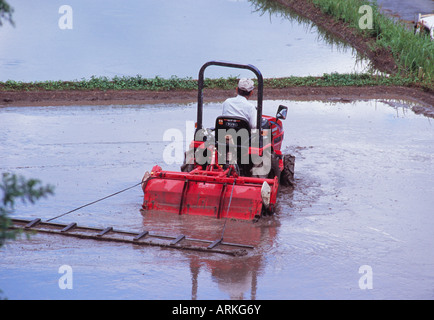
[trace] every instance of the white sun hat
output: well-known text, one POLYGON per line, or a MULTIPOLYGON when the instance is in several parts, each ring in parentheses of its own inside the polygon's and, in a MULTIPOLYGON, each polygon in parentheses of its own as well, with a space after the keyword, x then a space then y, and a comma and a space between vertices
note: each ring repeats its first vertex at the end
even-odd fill
POLYGON ((252 91, 254 88, 254 82, 250 79, 244 78, 239 79, 238 88, 248 92, 252 91))

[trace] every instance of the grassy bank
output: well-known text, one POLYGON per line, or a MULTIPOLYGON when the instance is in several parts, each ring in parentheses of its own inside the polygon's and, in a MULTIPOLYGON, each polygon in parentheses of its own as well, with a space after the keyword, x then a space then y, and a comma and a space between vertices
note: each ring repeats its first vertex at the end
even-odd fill
MULTIPOLYGON (((323 12, 336 18, 348 24, 359 33, 366 37, 376 39, 375 44, 378 48, 386 48, 392 52, 401 75, 420 83, 433 89, 434 77, 434 42, 427 36, 415 36, 413 30, 404 25, 404 23, 394 20, 380 13, 376 1, 362 0, 304 0, 311 2, 323 12), (359 8, 364 5, 368 5, 372 10, 372 28, 361 29, 359 25, 359 22, 366 12, 362 10, 359 14, 359 8)), ((362 19, 362 23, 367 21, 362 19)))
MULTIPOLYGON (((190 78, 180 78, 173 76, 168 79, 159 77, 151 78, 145 78, 138 75, 134 77, 116 77, 112 78, 102 77, 92 77, 89 79, 83 79, 75 81, 59 81, 23 82, 12 81, 0 82, 0 91, 27 91, 50 90, 149 90, 153 91, 186 90, 197 90, 197 80, 190 78)), ((264 79, 264 88, 277 88, 309 86, 313 87, 346 86, 366 86, 389 85, 398 85, 403 86, 411 84, 413 80, 396 76, 389 77, 366 74, 344 74, 332 73, 317 77, 310 76, 306 77, 298 77, 270 78, 264 79)), ((230 78, 205 79, 205 88, 214 89, 234 89, 238 81, 236 77, 228 77, 230 78)))

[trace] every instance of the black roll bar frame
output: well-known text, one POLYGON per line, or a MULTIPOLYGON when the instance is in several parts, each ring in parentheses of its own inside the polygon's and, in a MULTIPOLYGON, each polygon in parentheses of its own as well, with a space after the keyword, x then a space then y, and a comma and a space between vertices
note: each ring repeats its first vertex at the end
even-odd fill
POLYGON ((256 128, 261 131, 262 114, 263 100, 263 78, 261 73, 258 68, 250 64, 241 64, 232 62, 220 61, 209 61, 204 64, 201 68, 199 72, 198 81, 198 93, 197 116, 197 124, 196 131, 203 129, 203 98, 204 76, 205 69, 210 66, 219 66, 232 68, 245 69, 252 71, 256 75, 258 83, 257 94, 257 121, 256 128))

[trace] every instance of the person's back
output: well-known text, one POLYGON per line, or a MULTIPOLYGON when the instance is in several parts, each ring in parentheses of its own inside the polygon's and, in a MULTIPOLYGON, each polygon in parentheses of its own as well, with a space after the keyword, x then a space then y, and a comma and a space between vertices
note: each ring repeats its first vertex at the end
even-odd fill
POLYGON ((234 116, 241 117, 245 119, 249 122, 251 129, 256 128, 256 123, 257 111, 255 106, 248 101, 248 100, 252 94, 254 86, 252 80, 243 78, 244 79, 240 79, 237 89, 237 96, 232 98, 228 98, 223 104, 222 115, 229 116, 234 116))

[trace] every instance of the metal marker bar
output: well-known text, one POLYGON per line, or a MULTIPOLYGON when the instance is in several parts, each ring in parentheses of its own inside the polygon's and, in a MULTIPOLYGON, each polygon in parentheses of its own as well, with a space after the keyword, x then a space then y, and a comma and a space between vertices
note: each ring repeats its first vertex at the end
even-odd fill
POLYGON ((215 240, 212 244, 211 244, 206 248, 208 249, 212 249, 218 245, 221 244, 223 238, 215 240))
POLYGON ((189 250, 203 252, 216 253, 236 256, 248 253, 239 250, 221 249, 214 248, 218 245, 227 246, 242 249, 254 249, 254 246, 240 244, 223 242, 221 239, 214 241, 203 239, 188 238, 184 235, 180 235, 176 237, 165 235, 160 235, 152 234, 148 231, 136 232, 117 230, 112 227, 104 228, 99 228, 79 226, 75 223, 66 224, 37 221, 41 219, 30 220, 20 219, 12 219, 13 225, 9 228, 16 229, 25 228, 25 226, 34 226, 30 229, 42 233, 66 236, 82 239, 96 240, 103 241, 124 243, 128 243, 136 245, 143 245, 156 246, 164 248, 174 248, 184 250, 189 250), (192 242, 198 242, 210 245, 208 246, 201 246, 192 244, 173 246, 182 240, 192 242), (159 238, 166 241, 166 243, 147 241, 145 237, 159 238), (113 235, 109 237, 101 236, 111 231, 113 235))
POLYGON ((67 226, 60 231, 62 232, 66 232, 76 227, 77 225, 78 224, 74 222, 72 223, 71 223, 67 226))
POLYGON ((250 249, 254 249, 254 246, 242 244, 233 243, 223 242, 223 240, 220 244, 222 245, 238 247, 250 249))
POLYGON ((137 241, 149 234, 149 231, 144 231, 142 232, 133 238, 133 240, 137 241))
POLYGON ((169 244, 174 245, 178 243, 184 239, 185 239, 185 235, 179 235, 175 240, 171 241, 171 243, 169 244))
POLYGON ((113 227, 108 227, 104 229, 104 230, 97 234, 97 236, 101 237, 102 236, 113 230, 113 227))
POLYGON ((37 218, 33 220, 28 223, 25 227, 26 228, 31 228, 35 226, 42 221, 41 220, 40 218, 39 218, 37 218))

